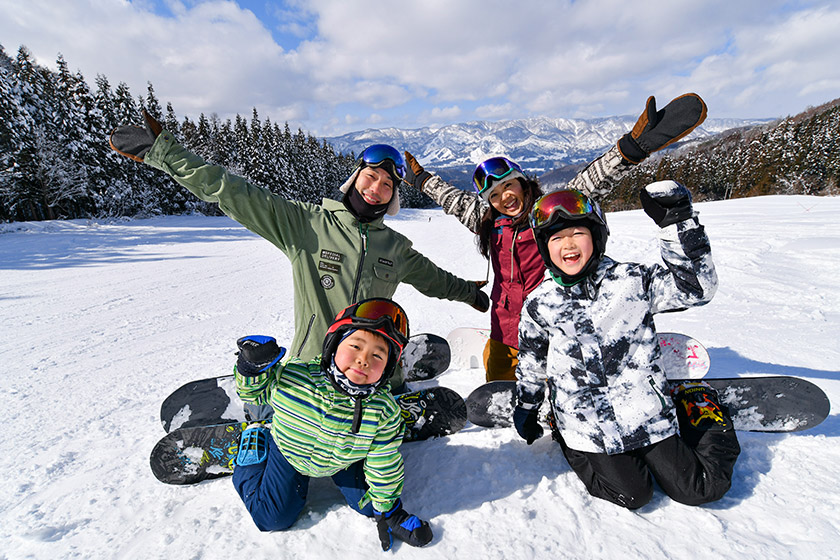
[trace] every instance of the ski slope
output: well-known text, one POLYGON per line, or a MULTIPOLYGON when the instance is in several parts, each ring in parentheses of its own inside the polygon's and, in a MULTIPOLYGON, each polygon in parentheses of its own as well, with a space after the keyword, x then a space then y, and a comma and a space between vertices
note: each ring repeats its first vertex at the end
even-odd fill
MULTIPOLYGON (((43 558, 248 559, 375 558, 382 554, 373 522, 351 511, 329 480, 312 481, 307 508, 289 532, 262 534, 255 528, 228 478, 183 488, 160 484, 147 465, 150 449, 164 433, 158 418, 161 399, 188 380, 228 373, 234 362, 235 340, 245 334, 270 334, 287 343, 292 338, 292 289, 289 263, 278 249, 226 218, 192 216, 113 222, 78 221, 0 224, 0 357, 4 419, 0 514, 0 559, 43 558)), ((408 510, 430 520, 436 538, 423 550, 397 543, 392 553, 404 558, 604 559, 611 558, 840 558, 840 423, 836 411, 818 428, 795 434, 740 433, 742 454, 736 466, 732 490, 721 501, 702 507, 680 506, 658 490, 651 503, 633 513, 589 496, 549 436, 528 447, 511 429, 489 430, 471 426, 448 438, 403 445, 407 475, 403 499, 408 510)), ((840 197, 773 196, 696 205, 710 238, 721 284, 715 300, 705 307, 657 317, 658 330, 686 332, 707 345, 713 362, 710 376, 796 375, 820 385, 834 403, 840 402, 840 197)), ((475 249, 472 234, 441 210, 405 210, 387 223, 415 241, 415 247, 442 266, 467 279, 484 279, 488 268, 475 249)), ((429 299, 403 284, 394 296, 408 311, 413 332, 447 333, 457 326, 487 327, 490 319, 463 304, 429 299)), ((607 215, 612 233, 606 252, 615 259, 651 262, 658 260, 655 225, 639 210, 607 215)), ((449 371, 428 384, 447 385, 465 396, 484 379, 480 370, 449 371)))

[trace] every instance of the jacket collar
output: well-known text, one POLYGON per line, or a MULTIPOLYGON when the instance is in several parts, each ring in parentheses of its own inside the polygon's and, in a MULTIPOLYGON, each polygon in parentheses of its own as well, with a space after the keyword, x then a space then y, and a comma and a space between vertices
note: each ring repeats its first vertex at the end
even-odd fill
MULTIPOLYGON (((329 211, 335 214, 337 218, 350 227, 356 228, 360 225, 358 221, 342 202, 327 198, 323 198, 321 205, 324 210, 329 211)), ((384 229, 387 227, 384 223, 384 215, 366 224, 369 228, 378 229, 384 229)))

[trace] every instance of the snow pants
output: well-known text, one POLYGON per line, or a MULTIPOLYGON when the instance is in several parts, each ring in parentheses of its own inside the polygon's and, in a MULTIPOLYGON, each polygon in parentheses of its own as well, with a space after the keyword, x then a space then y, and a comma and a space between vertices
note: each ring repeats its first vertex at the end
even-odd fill
POLYGON ((649 502, 653 494, 652 476, 667 495, 676 501, 688 505, 699 505, 718 500, 729 490, 735 463, 740 451, 735 429, 724 431, 711 430, 697 434, 691 434, 691 444, 677 435, 640 449, 614 455, 582 452, 568 448, 558 435, 563 452, 572 469, 582 481, 590 494, 632 510, 640 507, 649 502))
MULTIPOLYGON (((258 464, 243 466, 236 466, 233 473, 233 484, 257 527, 262 531, 277 531, 287 529, 293 525, 304 507, 308 492, 310 477, 302 474, 290 465, 274 444, 273 439, 268 437, 268 455, 266 460, 258 464)), ((332 476, 332 480, 335 482, 348 504, 356 511, 369 517, 373 517, 373 508, 370 502, 360 509, 359 503, 368 489, 364 475, 362 462, 357 462, 332 476)))
POLYGON ((518 349, 509 346, 493 339, 488 339, 483 352, 483 358, 486 374, 486 382, 501 380, 517 381, 515 374, 518 361, 518 349))

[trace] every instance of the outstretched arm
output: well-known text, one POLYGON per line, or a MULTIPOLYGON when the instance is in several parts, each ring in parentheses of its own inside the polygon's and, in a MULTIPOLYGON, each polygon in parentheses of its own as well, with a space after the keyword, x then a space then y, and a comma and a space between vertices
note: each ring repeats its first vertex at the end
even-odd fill
POLYGON ((473 233, 477 233, 480 221, 487 208, 487 206, 478 194, 462 190, 450 185, 438 176, 426 171, 407 150, 405 156, 408 166, 405 181, 431 198, 443 208, 444 212, 454 216, 473 233))
POLYGON ((567 187, 579 190, 593 198, 600 199, 611 191, 615 184, 651 154, 664 148, 685 137, 706 119, 707 108, 701 97, 693 93, 688 93, 674 99, 661 110, 657 110, 655 98, 651 95, 646 102, 646 106, 632 130, 620 138, 616 144, 603 155, 592 162, 570 181, 567 187))

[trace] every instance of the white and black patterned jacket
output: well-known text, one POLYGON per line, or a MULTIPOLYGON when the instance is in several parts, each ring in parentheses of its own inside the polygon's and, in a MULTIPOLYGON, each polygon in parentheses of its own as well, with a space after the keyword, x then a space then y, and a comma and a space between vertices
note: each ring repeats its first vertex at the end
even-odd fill
POLYGON ((676 434, 677 423, 665 376, 658 364, 659 350, 653 315, 703 305, 711 300, 717 288, 717 278, 705 229, 692 218, 660 229, 660 247, 665 266, 619 263, 605 256, 596 272, 573 287, 563 287, 549 276, 531 293, 525 303, 520 323, 517 397, 519 405, 528 408, 538 407, 544 400, 546 387, 559 430, 568 446, 579 451, 614 454, 641 448, 676 434))

